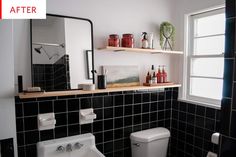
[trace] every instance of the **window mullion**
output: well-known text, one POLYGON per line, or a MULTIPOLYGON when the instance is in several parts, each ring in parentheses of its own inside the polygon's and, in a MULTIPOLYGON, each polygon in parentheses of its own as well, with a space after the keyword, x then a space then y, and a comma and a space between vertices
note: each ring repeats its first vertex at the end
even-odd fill
POLYGON ((219 55, 218 54, 214 55, 193 55, 193 54, 188 56, 191 58, 223 58, 224 57, 224 53, 223 53, 219 55))
POLYGON ((225 36, 225 34, 213 34, 211 35, 199 36, 195 35, 194 38, 194 39, 205 38, 212 37, 225 36))
POLYGON ((222 77, 218 77, 206 76, 200 76, 194 75, 190 75, 190 78, 199 78, 212 79, 218 79, 222 80, 223 78, 222 77))

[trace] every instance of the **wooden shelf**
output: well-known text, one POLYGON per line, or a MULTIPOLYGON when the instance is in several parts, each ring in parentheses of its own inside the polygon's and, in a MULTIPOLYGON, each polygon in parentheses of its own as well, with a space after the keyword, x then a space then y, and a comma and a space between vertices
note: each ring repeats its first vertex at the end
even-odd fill
POLYGON ((153 90, 167 88, 181 87, 181 85, 179 84, 173 84, 169 85, 149 86, 140 86, 126 87, 112 88, 102 89, 98 89, 91 91, 78 90, 60 91, 49 92, 31 93, 20 93, 19 96, 20 99, 40 98, 45 97, 53 97, 60 96, 79 95, 88 94, 105 93, 113 92, 128 91, 136 91, 149 90, 153 90))
POLYGON ((159 53, 164 54, 183 54, 183 52, 181 51, 168 51, 164 50, 150 49, 134 48, 118 47, 114 47, 108 46, 104 48, 99 48, 98 50, 108 51, 121 52, 119 51, 134 52, 144 53, 157 54, 161 54, 159 53))

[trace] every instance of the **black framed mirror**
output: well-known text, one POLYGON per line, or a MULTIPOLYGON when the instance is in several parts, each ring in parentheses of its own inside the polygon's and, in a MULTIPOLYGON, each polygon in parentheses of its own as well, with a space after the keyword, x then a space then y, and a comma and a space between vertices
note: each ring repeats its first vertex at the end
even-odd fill
POLYGON ((31 61, 32 83, 32 87, 41 87, 42 90, 47 91, 58 91, 76 89, 80 89, 80 84, 95 83, 94 74, 94 62, 93 29, 93 25, 92 21, 88 19, 75 17, 51 14, 47 14, 47 19, 37 19, 31 20, 31 61))

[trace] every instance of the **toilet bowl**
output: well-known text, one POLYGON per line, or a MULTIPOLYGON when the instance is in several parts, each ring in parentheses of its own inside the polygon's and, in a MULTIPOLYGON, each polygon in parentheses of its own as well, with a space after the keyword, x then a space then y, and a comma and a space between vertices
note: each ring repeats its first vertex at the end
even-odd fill
POLYGON ((85 134, 74 136, 63 138, 45 141, 44 141, 37 143, 37 151, 38 157, 106 157, 96 148, 95 143, 95 136, 90 133, 86 134, 85 134))
POLYGON ((170 135, 170 131, 169 130, 165 128, 159 127, 160 128, 155 128, 141 131, 132 133, 130 136, 131 141, 132 157, 166 157, 167 153, 168 144, 170 135))

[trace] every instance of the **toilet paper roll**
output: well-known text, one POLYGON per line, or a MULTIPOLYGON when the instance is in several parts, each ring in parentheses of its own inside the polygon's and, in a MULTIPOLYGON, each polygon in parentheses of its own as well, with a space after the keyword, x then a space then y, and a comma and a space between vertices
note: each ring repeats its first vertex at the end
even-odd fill
POLYGON ((208 152, 207 157, 217 157, 217 154, 212 152, 208 152))
POLYGON ((218 145, 219 144, 219 140, 220 134, 218 133, 213 133, 211 137, 211 142, 218 145))

